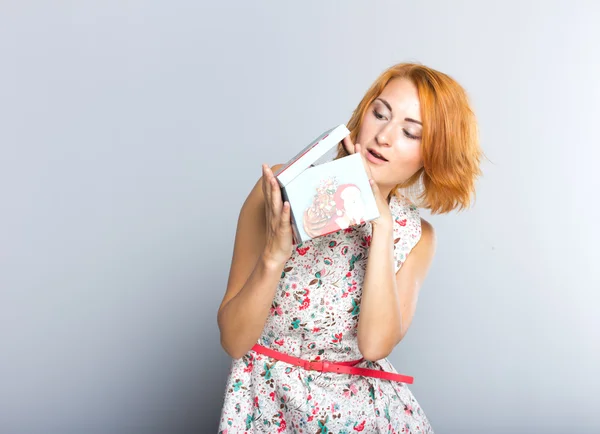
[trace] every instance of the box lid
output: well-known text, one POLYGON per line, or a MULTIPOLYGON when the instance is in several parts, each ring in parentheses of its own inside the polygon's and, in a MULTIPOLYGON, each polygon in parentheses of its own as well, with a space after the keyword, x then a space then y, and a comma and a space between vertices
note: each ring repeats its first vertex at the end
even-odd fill
POLYGON ((337 145, 341 140, 351 133, 344 124, 338 126, 324 132, 284 165, 274 174, 282 188, 288 184, 312 164, 325 154, 333 147, 337 145))

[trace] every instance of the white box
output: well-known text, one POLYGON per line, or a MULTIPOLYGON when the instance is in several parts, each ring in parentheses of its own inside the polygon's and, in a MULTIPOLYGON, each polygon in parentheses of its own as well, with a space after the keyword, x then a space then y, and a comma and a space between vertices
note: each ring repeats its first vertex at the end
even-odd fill
POLYGON ((282 194, 282 199, 290 202, 294 240, 294 244, 302 243, 308 240, 370 221, 379 217, 376 201, 361 156, 354 154, 334 160, 339 142, 350 133, 344 124, 322 134, 283 166, 274 174, 278 180, 282 194))

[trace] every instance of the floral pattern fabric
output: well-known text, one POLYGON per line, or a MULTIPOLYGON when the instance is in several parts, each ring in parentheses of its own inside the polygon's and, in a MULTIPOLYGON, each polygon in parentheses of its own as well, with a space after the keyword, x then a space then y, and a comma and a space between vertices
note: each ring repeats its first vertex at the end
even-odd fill
MULTIPOLYGON (((225 391, 218 434, 258 433, 347 434, 358 432, 400 434, 433 433, 427 417, 405 383, 354 375, 309 371, 249 350, 242 358, 233 360, 225 391)), ((357 344, 357 327, 363 282, 372 234, 372 226, 369 222, 298 244, 285 266, 263 332, 257 343, 284 353, 308 360, 347 361, 362 359, 357 344)), ((394 221, 394 257, 396 272, 421 237, 421 221, 417 207, 403 196, 392 196, 389 205, 394 221)), ((375 362, 363 360, 356 366, 398 373, 386 358, 375 362)))

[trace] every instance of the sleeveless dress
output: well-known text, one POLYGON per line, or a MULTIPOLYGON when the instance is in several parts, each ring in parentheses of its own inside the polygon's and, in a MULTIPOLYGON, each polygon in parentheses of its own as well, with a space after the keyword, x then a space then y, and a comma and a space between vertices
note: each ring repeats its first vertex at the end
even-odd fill
MULTIPOLYGON (((218 434, 269 433, 347 434, 354 433, 433 433, 427 417, 405 383, 354 375, 309 371, 249 350, 242 358, 233 360, 225 391, 218 434)), ((360 309, 361 292, 372 233, 372 224, 368 222, 298 244, 285 266, 263 332, 257 343, 284 353, 308 360, 348 361, 362 359, 357 344, 357 326, 360 309)), ((404 196, 391 196, 389 206, 394 222, 394 241, 395 271, 399 269, 421 236, 421 222, 417 207, 404 196)), ((386 358, 373 362, 364 360, 355 366, 398 373, 386 358)))

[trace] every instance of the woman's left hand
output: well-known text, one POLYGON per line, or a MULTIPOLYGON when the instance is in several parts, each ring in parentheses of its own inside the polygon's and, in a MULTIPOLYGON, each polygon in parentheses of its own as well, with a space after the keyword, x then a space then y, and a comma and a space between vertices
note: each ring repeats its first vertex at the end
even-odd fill
POLYGON ((362 147, 359 143, 354 144, 353 145, 349 135, 343 139, 343 145, 350 154, 359 153, 361 157, 365 170, 369 178, 369 180, 376 202, 380 216, 379 218, 371 221, 372 225, 375 226, 385 227, 391 230, 393 229, 393 218, 391 214, 387 198, 384 198, 377 184, 374 180, 369 166, 363 154, 362 147))

